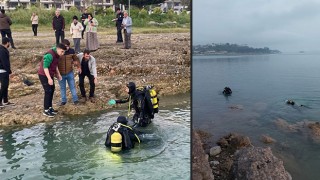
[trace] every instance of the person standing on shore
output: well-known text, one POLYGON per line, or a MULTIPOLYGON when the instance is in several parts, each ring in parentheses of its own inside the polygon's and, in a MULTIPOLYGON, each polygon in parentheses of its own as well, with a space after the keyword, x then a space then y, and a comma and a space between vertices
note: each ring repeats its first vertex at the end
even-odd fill
POLYGON ((78 17, 76 16, 73 17, 73 22, 71 24, 70 29, 70 33, 72 36, 74 44, 75 49, 75 53, 80 53, 80 44, 81 36, 81 32, 83 29, 83 28, 82 24, 78 22, 78 17))
POLYGON ((116 10, 118 11, 116 11, 117 13, 116 18, 111 21, 116 21, 117 35, 117 39, 116 43, 122 43, 123 41, 122 34, 121 30, 122 31, 121 25, 123 20, 123 14, 120 9, 119 6, 116 10))
POLYGON ((83 36, 81 36, 83 40, 84 38, 84 33, 86 30, 86 24, 85 26, 84 22, 88 17, 87 9, 85 9, 83 14, 81 16, 81 20, 83 28, 82 33, 81 35, 83 36))
POLYGON ((37 36, 38 20, 38 16, 34 11, 31 17, 32 26, 32 30, 34 34, 34 36, 37 36))
POLYGON ((91 51, 95 51, 99 48, 99 44, 97 35, 97 31, 98 23, 97 19, 93 17, 91 13, 89 13, 87 18, 84 23, 86 26, 86 48, 84 48, 91 51))
POLYGON ((94 57, 90 55, 90 51, 88 50, 84 50, 84 52, 77 55, 80 61, 81 66, 81 70, 79 74, 79 85, 81 93, 82 98, 86 100, 87 100, 86 93, 84 86, 84 78, 87 76, 89 80, 90 85, 89 100, 93 103, 95 102, 94 97, 95 86, 97 83, 97 76, 96 61, 94 57))
POLYGON ((65 34, 64 33, 65 25, 65 21, 63 16, 61 14, 60 16, 60 11, 58 10, 55 11, 55 16, 53 17, 52 24, 53 29, 55 32, 56 41, 56 45, 58 45, 60 41, 59 39, 61 38, 61 43, 64 38, 65 34))
POLYGON ((3 9, 1 9, 0 12, 1 12, 0 15, 0 30, 2 38, 6 37, 9 38, 11 47, 14 49, 16 49, 16 46, 15 48, 13 40, 12 36, 12 33, 10 27, 10 26, 12 23, 11 19, 10 18, 10 17, 5 14, 5 10, 3 9))
POLYGON ((79 72, 80 73, 81 73, 81 69, 79 60, 75 53, 75 49, 70 48, 70 44, 69 40, 65 39, 61 42, 66 46, 66 50, 64 54, 64 55, 61 56, 59 61, 58 68, 62 78, 59 82, 61 98, 61 102, 60 105, 62 106, 66 104, 67 103, 66 88, 66 81, 68 84, 69 88, 72 95, 73 102, 76 106, 79 103, 76 89, 75 84, 73 68, 75 66, 79 72))
POLYGON ((132 25, 132 21, 131 17, 129 17, 127 12, 125 10, 124 12, 124 16, 121 27, 124 29, 125 42, 124 43, 124 48, 127 49, 131 48, 131 41, 132 25))
POLYGON ((0 94, 0 108, 2 108, 7 105, 13 105, 15 104, 8 101, 8 96, 9 78, 10 74, 12 74, 10 63, 10 55, 8 49, 10 45, 10 39, 6 37, 2 38, 2 43, 0 47, 0 81, 1 85, 0 94))
POLYGON ((57 114, 57 111, 53 109, 52 104, 53 97, 55 88, 54 79, 55 74, 59 81, 60 80, 62 79, 61 75, 59 71, 58 66, 59 59, 64 53, 66 49, 65 45, 63 44, 59 44, 55 47, 54 47, 47 52, 44 56, 41 62, 38 70, 38 74, 39 78, 44 90, 44 108, 43 115, 47 116, 48 117, 55 117, 53 116, 57 114))

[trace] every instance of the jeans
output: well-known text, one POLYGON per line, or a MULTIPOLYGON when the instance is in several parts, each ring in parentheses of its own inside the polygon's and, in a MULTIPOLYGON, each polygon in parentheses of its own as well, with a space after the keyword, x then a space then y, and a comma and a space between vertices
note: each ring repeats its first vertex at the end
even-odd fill
POLYGON ((34 36, 37 36, 37 30, 38 24, 32 24, 32 30, 34 34, 34 36))
POLYGON ((84 78, 87 76, 89 78, 90 88, 89 97, 94 97, 95 86, 94 81, 94 76, 90 74, 89 75, 87 74, 82 73, 80 74, 79 75, 79 85, 81 93, 82 98, 83 97, 86 97, 86 92, 84 86, 84 78))
POLYGON ((78 100, 78 98, 75 85, 74 75, 73 71, 72 71, 65 75, 61 75, 63 80, 59 81, 60 89, 61 98, 61 102, 67 102, 66 91, 66 82, 67 82, 72 95, 73 102, 79 101, 78 100))
POLYGON ((4 103, 7 103, 8 101, 8 95, 9 79, 9 74, 7 73, 0 73, 0 80, 1 84, 0 95, 0 104, 2 103, 2 99, 4 103))
POLYGON ((1 30, 1 34, 2 38, 7 37, 10 39, 10 43, 12 48, 15 48, 12 36, 11 30, 9 29, 1 29, 0 32, 1 30))
POLYGON ((80 42, 81 38, 73 38, 75 50, 76 53, 80 53, 81 52, 80 49, 80 42))
POLYGON ((131 33, 127 33, 127 32, 128 31, 124 30, 125 40, 124 44, 124 48, 127 49, 131 48, 131 33))
POLYGON ((59 44, 59 40, 61 37, 61 43, 62 41, 63 40, 65 35, 64 36, 64 31, 60 30, 56 30, 55 32, 56 42, 57 46, 59 44))
MULTIPOLYGON (((44 101, 44 109, 47 110, 50 108, 48 107, 52 107, 52 102, 55 88, 54 79, 53 81, 53 85, 49 85, 48 82, 48 78, 44 75, 40 75, 39 73, 39 78, 45 92, 44 101)), ((53 80, 53 77, 52 78, 53 80)))

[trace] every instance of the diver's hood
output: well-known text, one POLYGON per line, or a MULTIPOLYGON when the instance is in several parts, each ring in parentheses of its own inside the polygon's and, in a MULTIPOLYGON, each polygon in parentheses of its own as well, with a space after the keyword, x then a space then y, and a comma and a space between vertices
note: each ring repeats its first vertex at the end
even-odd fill
POLYGON ((117 118, 117 122, 122 124, 126 125, 128 122, 127 118, 124 116, 120 116, 117 118))
POLYGON ((129 94, 131 94, 135 92, 136 88, 136 86, 134 82, 129 82, 127 85, 127 86, 129 89, 128 95, 129 94))

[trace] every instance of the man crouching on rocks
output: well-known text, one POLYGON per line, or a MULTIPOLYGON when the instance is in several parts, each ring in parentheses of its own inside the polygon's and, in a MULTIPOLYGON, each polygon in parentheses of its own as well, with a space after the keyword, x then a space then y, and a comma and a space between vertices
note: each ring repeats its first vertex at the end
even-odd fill
POLYGON ((48 117, 55 117, 53 116, 57 114, 57 111, 53 109, 52 104, 53 97, 55 88, 54 81, 54 76, 55 74, 59 81, 60 80, 62 79, 61 75, 59 71, 58 66, 59 59, 64 53, 66 49, 65 45, 60 43, 55 47, 54 47, 47 52, 40 63, 40 66, 38 72, 39 78, 42 85, 45 93, 44 98, 44 108, 43 115, 47 116, 48 117))

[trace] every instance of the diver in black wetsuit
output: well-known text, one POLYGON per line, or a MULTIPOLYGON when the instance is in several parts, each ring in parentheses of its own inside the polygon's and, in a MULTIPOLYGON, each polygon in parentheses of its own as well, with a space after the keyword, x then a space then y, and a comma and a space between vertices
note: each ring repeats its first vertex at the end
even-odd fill
POLYGON ((139 132, 135 130, 131 127, 127 125, 128 122, 125 116, 120 116, 117 118, 117 122, 110 126, 109 130, 108 130, 106 139, 105 144, 106 147, 110 147, 112 152, 118 152, 122 150, 126 150, 134 148, 134 146, 135 142, 136 142, 140 143, 140 139, 138 136, 139 132))
POLYGON ((231 88, 227 87, 225 87, 223 91, 223 94, 226 95, 231 95, 232 93, 232 92, 231 88))
POLYGON ((136 89, 136 86, 134 82, 129 82, 127 85, 126 91, 129 95, 126 99, 114 100, 112 99, 108 102, 110 106, 111 105, 118 103, 120 104, 129 102, 129 108, 133 107, 135 109, 135 113, 132 120, 135 123, 142 127, 145 127, 152 122, 151 121, 154 117, 154 113, 153 106, 151 100, 150 93, 146 93, 146 91, 141 91, 136 89))

